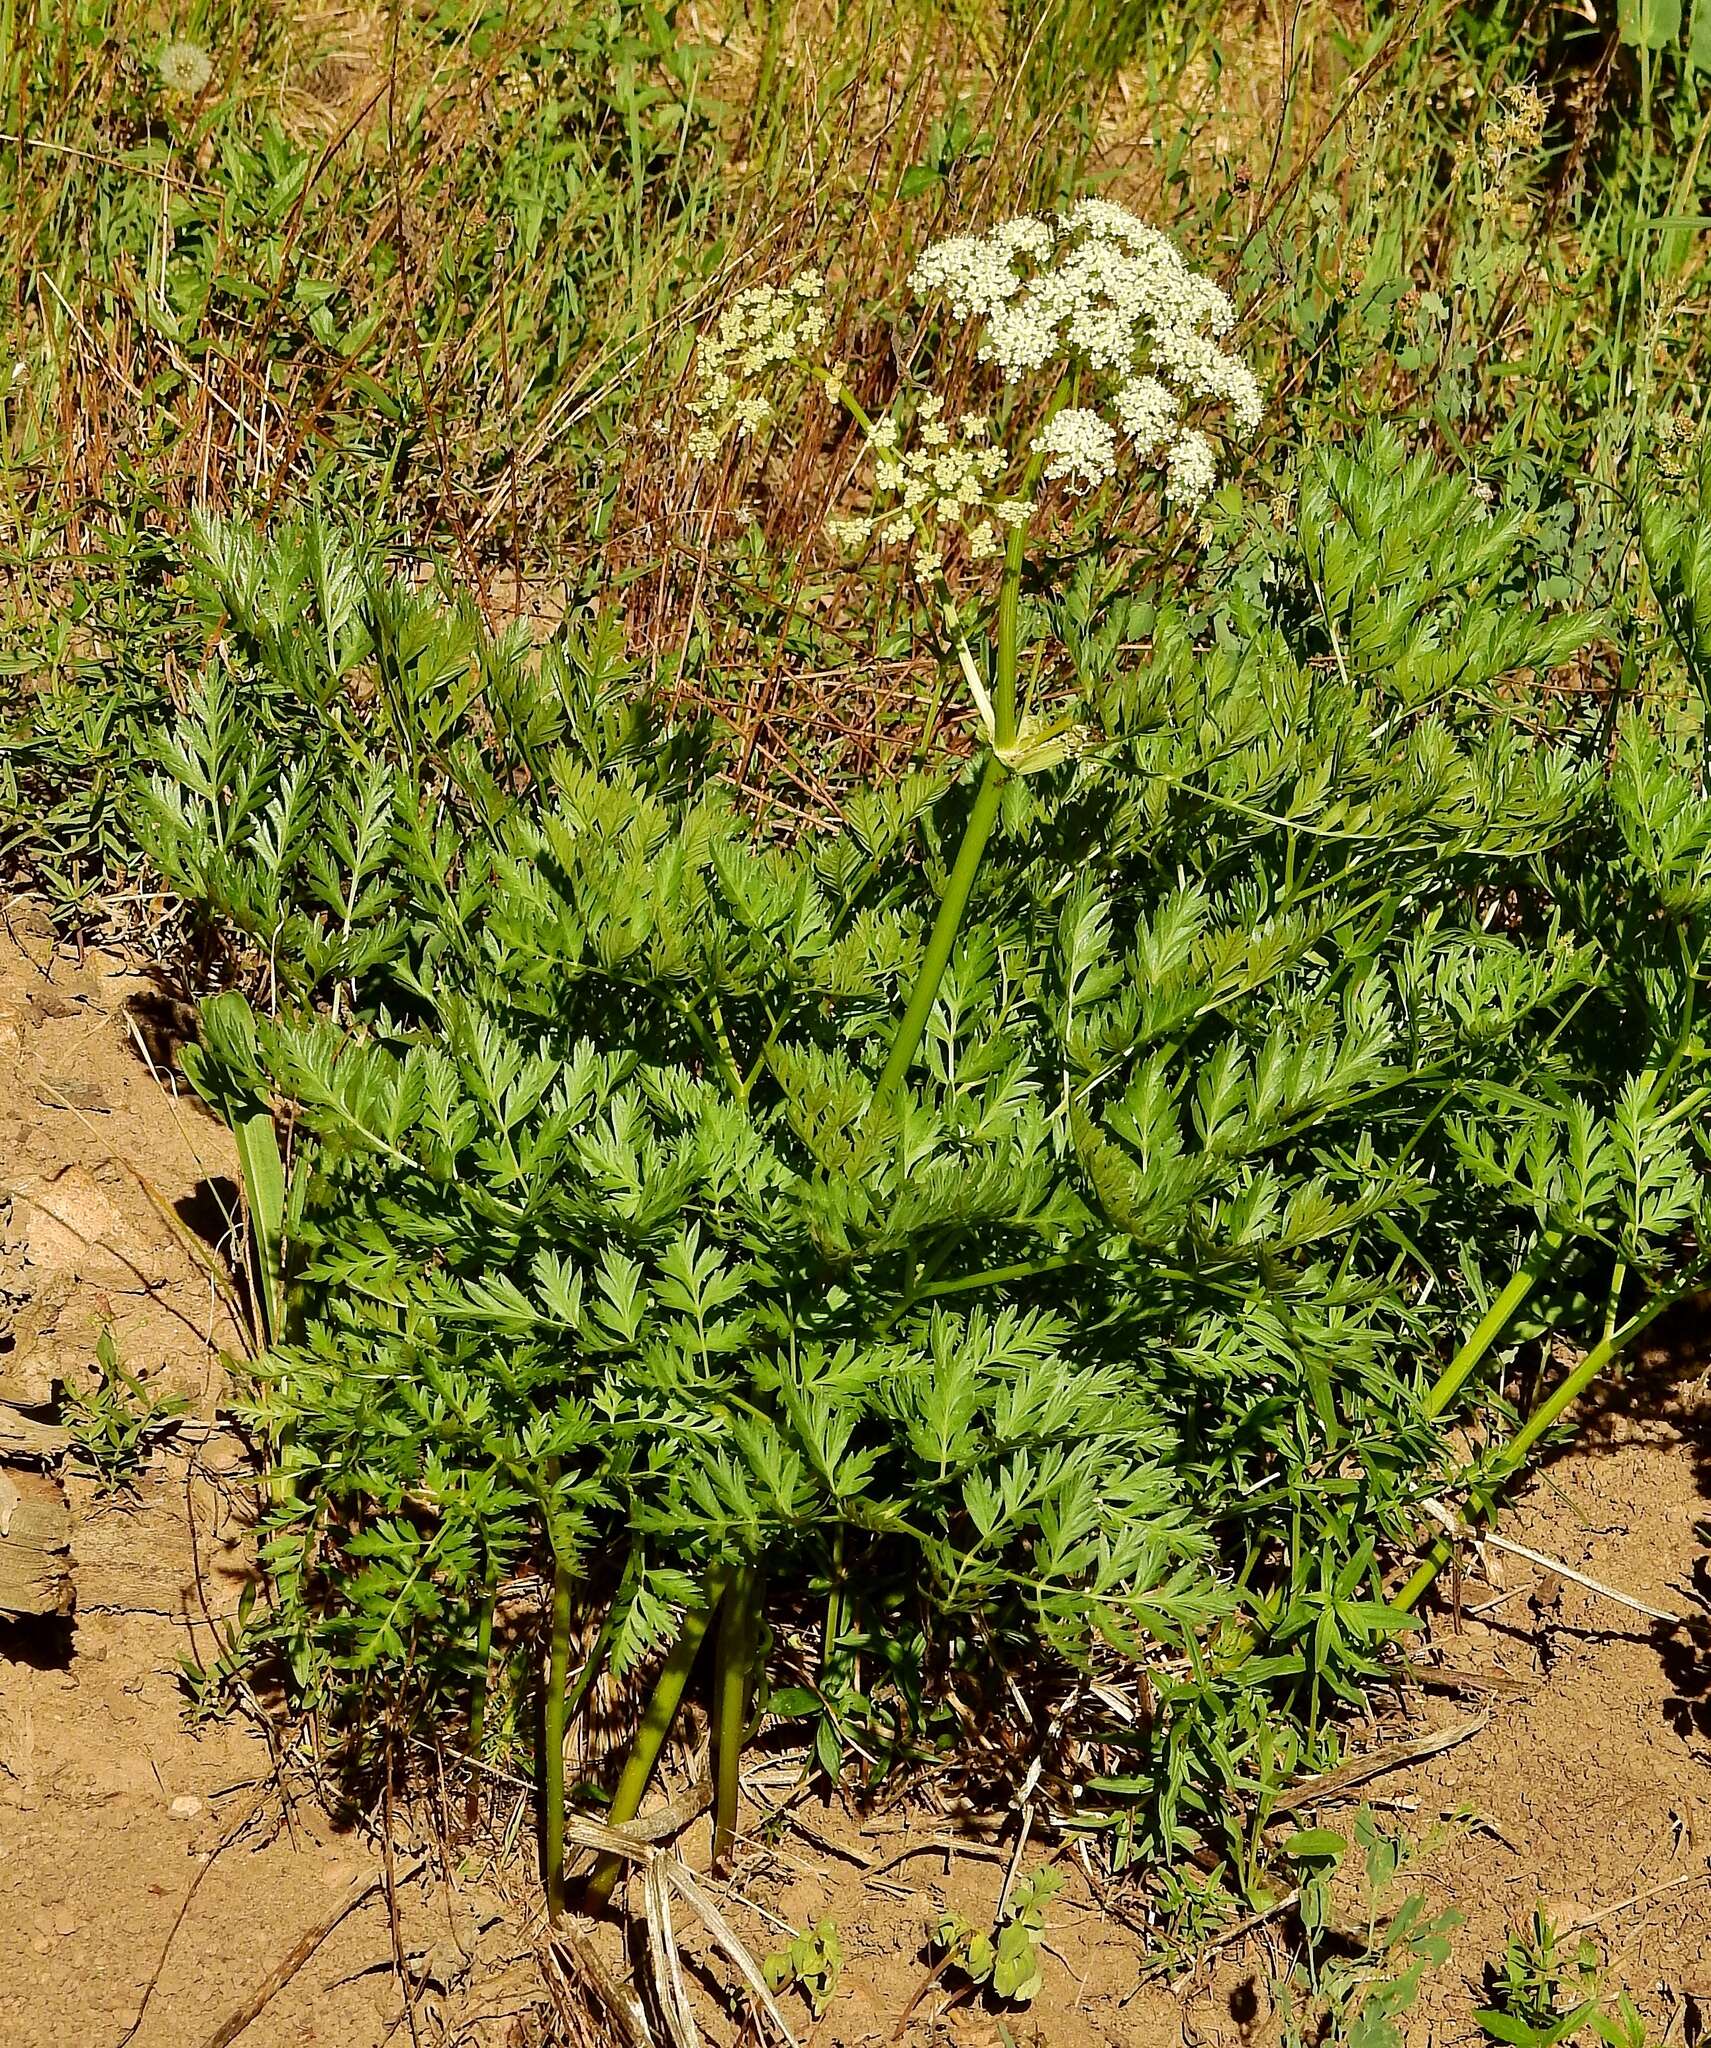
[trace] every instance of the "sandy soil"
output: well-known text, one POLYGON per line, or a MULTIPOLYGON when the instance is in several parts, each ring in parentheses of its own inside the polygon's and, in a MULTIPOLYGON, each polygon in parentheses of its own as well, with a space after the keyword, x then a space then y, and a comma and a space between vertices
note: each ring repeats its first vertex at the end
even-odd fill
MULTIPOLYGON (((106 1495, 68 1466, 78 1607, 72 1622, 0 1623, 0 2038, 4 2048, 200 2048, 309 1931, 355 1895, 360 1901, 239 2037, 246 2048, 376 2048, 392 2040, 506 2045, 616 2040, 573 1981, 542 1981, 525 1801, 500 1786, 478 1838, 388 1889, 372 1826, 335 1814, 302 1768, 278 1769, 276 1726, 260 1713, 192 1723, 178 1661, 209 1661, 251 1570, 244 1450, 215 1419, 228 1354, 245 1341, 200 1243, 220 1236, 235 1169, 224 1131, 168 1089, 172 1008, 116 956, 69 957, 16 905, 0 945, 0 1398, 46 1412, 64 1382, 88 1383, 95 1340, 108 1327, 131 1371, 192 1401, 198 1422, 150 1460, 134 1494, 106 1495)), ((1522 1557, 1492 1551, 1418 1654, 1453 1671, 1385 1720, 1378 1737, 1473 1730, 1425 1764, 1387 1773, 1360 1794, 1420 1848, 1399 1887, 1466 1916, 1449 1963, 1429 1977, 1402 2033, 1411 2047, 1476 2041, 1481 1967, 1538 1903, 1588 1929, 1653 2026, 1652 2040, 1691 2044, 1711 2015, 1711 1654, 1701 1625, 1671 1631, 1522 1557)), ((868 1821, 808 1803, 746 1846, 720 1897, 755 1954, 782 1945, 781 1927, 834 1918, 848 1963, 813 2048, 917 2044, 1258 2044, 1279 2038, 1270 1985, 1289 1960, 1284 1916, 1169 1983, 1141 1981, 1146 1944, 1124 1895, 1062 1853, 1066 1885, 1051 1909, 1042 1995, 1025 2015, 977 2003, 949 1977, 931 1982, 925 1927, 942 1905, 989 1917, 1013 1848, 1013 1820, 996 1815, 990 1841, 971 1840, 924 1800, 868 1821)), ((1662 1610, 1704 1612, 1711 1393, 1691 1349, 1657 1355, 1529 1489, 1503 1534, 1662 1610)), ((710 2039, 731 2041, 729 1974, 688 1939, 689 1986, 710 2039)), ((394 1816, 394 1873, 433 1846, 430 1804, 394 1816)), ((589 1936, 616 1971, 626 1967, 619 1928, 589 1936)), ((705 1868, 704 1822, 681 1838, 686 1862, 705 1868)), ((799 1994, 784 1995, 799 2041, 813 2025, 799 1994)), ((771 1804, 787 1787, 763 1771, 754 1789, 771 1804)), ((1032 1844, 1027 1869, 1057 1852, 1032 1844)))

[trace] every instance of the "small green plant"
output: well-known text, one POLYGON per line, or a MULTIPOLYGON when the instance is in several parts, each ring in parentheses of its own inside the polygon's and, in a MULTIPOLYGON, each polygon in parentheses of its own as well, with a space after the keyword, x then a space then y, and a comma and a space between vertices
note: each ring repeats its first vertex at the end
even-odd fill
POLYGON ((989 1929, 979 1929, 959 1914, 944 1913, 935 1925, 934 1940, 945 1952, 945 1959, 978 1986, 988 1987, 996 1998, 1019 2006, 1030 2003, 1044 1985, 1040 1953, 1046 1930, 1045 1909, 1064 1883, 1061 1874, 1047 1868, 1015 1884, 1001 1914, 989 1929))
POLYGON ((1391 1912, 1385 1896, 1408 1857, 1407 1841, 1379 1830, 1370 1811, 1362 1807, 1353 1824, 1353 1838, 1364 1854, 1356 1879, 1360 1910, 1340 1921, 1334 1909, 1334 1890, 1345 1869, 1349 1840, 1329 1829, 1302 1830, 1283 1844, 1281 1853, 1295 1871, 1302 1942, 1299 1954, 1273 1986, 1284 2048, 1406 2048, 1399 2019, 1415 2004, 1424 1973, 1448 1960, 1450 1936, 1461 1917, 1450 1911, 1428 1920, 1423 1896, 1411 1893, 1391 1912))
POLYGON ((1526 1927, 1509 1931, 1501 1954, 1486 1968, 1486 1989, 1492 2003, 1475 2015, 1487 2039, 1514 2048, 1556 2048, 1589 2033, 1605 2048, 1646 2048, 1647 2032, 1643 2018, 1624 1991, 1608 2009, 1604 1998, 1601 1956, 1591 1938, 1564 1936, 1542 1909, 1536 1907, 1526 1927))
POLYGON ((117 1490, 130 1486, 152 1448, 176 1429, 191 1405, 184 1397, 156 1394, 123 1365, 110 1327, 98 1337, 95 1355, 97 1378, 88 1388, 68 1380, 64 1390, 65 1422, 78 1453, 94 1467, 105 1490, 117 1490))
POLYGON ((823 2016, 833 1998, 844 1966, 844 1949, 834 1920, 825 1917, 811 1927, 795 1935, 783 1950, 767 1956, 762 1969, 769 1987, 775 1991, 792 1986, 802 1991, 816 2020, 823 2016))

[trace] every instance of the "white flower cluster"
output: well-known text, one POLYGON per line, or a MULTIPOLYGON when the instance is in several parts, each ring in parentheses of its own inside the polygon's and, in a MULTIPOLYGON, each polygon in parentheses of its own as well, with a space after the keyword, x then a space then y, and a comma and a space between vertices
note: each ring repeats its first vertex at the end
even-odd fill
POLYGON ((697 354, 697 385, 687 407, 696 423, 687 440, 688 452, 700 460, 716 454, 729 426, 741 432, 756 432, 772 418, 772 403, 764 387, 788 366, 812 362, 826 336, 825 279, 813 269, 801 271, 786 287, 757 286, 742 290, 724 307, 713 330, 702 337, 697 354))
POLYGON ((993 488, 1009 466, 1008 451, 990 440, 990 421, 983 415, 965 414, 953 423, 946 418, 943 398, 928 392, 916 403, 912 446, 906 446, 903 426, 895 416, 887 415, 872 424, 867 445, 874 460, 874 509, 870 515, 831 518, 826 531, 839 545, 854 550, 873 540, 886 547, 924 539, 914 563, 917 574, 931 580, 943 566, 939 545, 949 527, 966 529, 969 555, 976 560, 992 558, 1002 550, 1001 529, 1025 522, 1033 508, 1027 500, 995 496, 993 488))
POLYGON ((1056 414, 1033 445, 1046 459, 1045 475, 1091 489, 1116 472, 1118 430, 1144 458, 1163 452, 1170 496, 1195 503, 1216 484, 1216 462, 1205 436, 1180 424, 1184 406, 1203 400, 1227 404, 1236 429, 1251 434, 1263 415, 1261 391, 1248 364, 1217 344, 1235 323, 1234 307, 1218 285, 1190 269, 1170 239, 1112 201, 1085 199, 1051 221, 1022 216, 979 235, 958 235, 933 244, 917 263, 910 280, 918 294, 942 294, 959 317, 984 323, 978 354, 1011 382, 1054 361, 1070 361, 1111 380, 1110 407, 1116 425, 1086 406, 1056 414))
POLYGON ((1043 473, 1048 480, 1062 480, 1093 488, 1115 472, 1117 448, 1117 434, 1098 412, 1085 408, 1063 408, 1049 420, 1032 443, 1034 451, 1046 457, 1043 473))

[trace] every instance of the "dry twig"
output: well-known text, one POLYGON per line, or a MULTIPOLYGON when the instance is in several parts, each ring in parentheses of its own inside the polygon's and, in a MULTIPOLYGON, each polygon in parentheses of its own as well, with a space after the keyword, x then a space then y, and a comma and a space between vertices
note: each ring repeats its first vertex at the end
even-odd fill
MULTIPOLYGON (((278 1995, 348 1915, 387 1885, 386 1872, 378 1870, 353 1888, 324 1919, 307 1931, 241 2004, 210 2034, 202 2048, 228 2048, 278 1995)), ((395 1883, 407 1882, 423 1868, 427 1859, 419 1855, 398 1868, 394 1874, 395 1883)))

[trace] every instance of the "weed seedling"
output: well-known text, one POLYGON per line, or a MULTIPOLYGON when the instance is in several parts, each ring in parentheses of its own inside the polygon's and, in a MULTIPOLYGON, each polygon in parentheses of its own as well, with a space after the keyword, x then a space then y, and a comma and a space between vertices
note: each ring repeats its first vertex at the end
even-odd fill
POLYGON ((1002 1913, 989 1929, 980 1929, 954 1912, 939 1917, 933 1936, 952 1964, 978 1986, 988 1987, 996 1998, 1017 2005, 1029 2004, 1044 1985, 1040 1952, 1046 1930, 1045 1908, 1063 1885, 1062 1875, 1047 1868, 1015 1885, 1002 1913))
POLYGON ((834 1920, 825 1917, 811 1927, 795 1935, 783 1950, 772 1954, 764 1959, 763 1972, 770 1988, 775 1991, 792 1986, 803 1991, 816 2021, 823 2016, 835 1994, 844 1963, 844 1949, 834 1920))
POLYGON ((1596 1946, 1587 1936, 1575 1941, 1561 1934, 1543 1910, 1536 1907, 1525 1928, 1509 1930, 1501 1954, 1486 1967, 1486 1987, 1491 2003, 1475 2015, 1486 2038, 1510 2048, 1555 2048, 1589 2034, 1606 2048, 1647 2048, 1648 2035, 1643 2018, 1625 1991, 1606 2009, 1601 1960, 1596 1946))
POLYGON ((103 1490, 114 1491, 132 1486, 151 1449, 176 1429, 191 1405, 185 1397, 156 1394, 123 1365, 110 1327, 98 1337, 95 1356, 98 1379, 88 1388, 69 1380, 64 1389, 65 1422, 78 1453, 94 1467, 103 1490))

